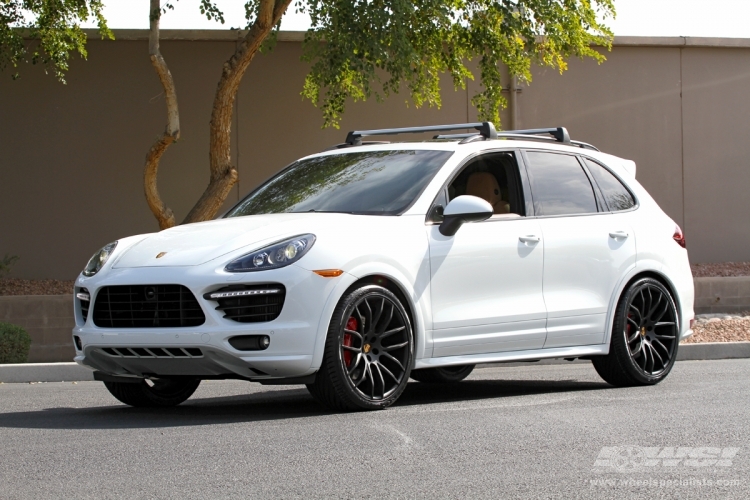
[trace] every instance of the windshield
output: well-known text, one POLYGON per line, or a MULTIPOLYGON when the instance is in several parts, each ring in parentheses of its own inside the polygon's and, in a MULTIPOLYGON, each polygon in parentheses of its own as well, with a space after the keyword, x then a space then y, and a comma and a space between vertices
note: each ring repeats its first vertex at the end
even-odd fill
POLYGON ((338 212, 373 215, 398 215, 409 207, 451 155, 452 151, 408 150, 343 153, 306 159, 293 164, 251 193, 234 207, 225 217, 232 217, 261 214, 300 212, 338 212))

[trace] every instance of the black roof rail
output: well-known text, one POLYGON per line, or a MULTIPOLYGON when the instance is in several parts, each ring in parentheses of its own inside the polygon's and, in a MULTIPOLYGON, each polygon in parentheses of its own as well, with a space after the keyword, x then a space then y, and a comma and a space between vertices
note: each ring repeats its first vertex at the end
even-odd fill
MULTIPOLYGON (((327 151, 336 149, 340 149, 350 147, 353 145, 346 143, 338 143, 322 151, 327 151)), ((390 144, 390 141, 361 141, 361 145, 375 145, 390 144)))
MULTIPOLYGON (((497 138, 509 138, 532 139, 531 137, 525 137, 543 134, 549 134, 553 136, 556 142, 560 142, 567 143, 571 142, 569 134, 565 127, 558 127, 554 128, 546 128, 534 129, 516 130, 502 131, 497 133, 497 138)), ((433 139, 466 139, 477 134, 471 133, 466 133, 464 134, 447 134, 434 136, 433 139)))
POLYGON ((571 140, 571 144, 572 144, 579 147, 583 149, 588 149, 599 152, 601 151, 596 147, 588 143, 580 141, 575 141, 571 140))
POLYGON ((534 135, 549 134, 553 136, 557 142, 567 143, 571 142, 569 134, 565 127, 557 127, 553 128, 545 128, 533 129, 517 130, 503 131, 502 135, 534 135))
POLYGON ((347 134, 346 142, 329 148, 333 149, 370 144, 374 145, 388 143, 388 141, 362 141, 362 137, 382 135, 393 135, 405 133, 414 133, 435 132, 475 128, 477 132, 450 134, 439 134, 432 137, 436 140, 442 140, 462 139, 461 143, 469 143, 482 137, 486 139, 495 139, 499 138, 508 139, 542 141, 547 142, 552 141, 598 151, 600 150, 592 145, 584 142, 571 140, 567 129, 563 127, 513 130, 497 132, 492 122, 482 122, 480 123, 472 123, 386 129, 351 131, 347 134), (552 137, 543 137, 547 133, 552 137))
MULTIPOLYGON (((371 130, 357 131, 349 131, 345 142, 350 145, 362 145, 362 137, 368 136, 387 135, 392 135, 406 133, 414 133, 435 132, 474 128, 486 139, 495 139, 498 135, 493 123, 489 122, 483 122, 479 123, 471 123, 429 126, 371 130)), ((472 136, 478 134, 468 134, 472 136)))

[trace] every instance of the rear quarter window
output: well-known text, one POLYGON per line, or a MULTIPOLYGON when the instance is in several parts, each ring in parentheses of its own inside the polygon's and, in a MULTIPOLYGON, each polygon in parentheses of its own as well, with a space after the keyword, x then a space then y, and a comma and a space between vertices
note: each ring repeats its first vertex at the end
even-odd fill
POLYGON ((584 158, 584 162, 591 173, 603 196, 610 211, 619 211, 631 209, 635 206, 635 201, 629 190, 607 169, 598 163, 588 158, 584 158))

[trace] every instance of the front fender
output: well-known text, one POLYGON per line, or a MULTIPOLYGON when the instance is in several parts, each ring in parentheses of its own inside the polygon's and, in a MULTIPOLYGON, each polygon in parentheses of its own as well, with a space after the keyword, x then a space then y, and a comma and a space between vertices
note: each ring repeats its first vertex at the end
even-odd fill
MULTIPOLYGON (((428 322, 429 316, 429 280, 420 287, 411 286, 411 281, 397 268, 380 263, 368 262, 360 265, 343 274, 338 278, 339 282, 329 296, 321 314, 311 368, 319 369, 322 363, 328 329, 333 312, 347 290, 358 281, 369 276, 378 276, 385 277, 399 287, 409 303, 403 306, 410 308, 414 316, 414 322, 412 326, 415 337, 415 359, 420 359, 431 354, 431 347, 428 343, 425 334, 429 327, 428 322)), ((421 284, 419 278, 416 283, 421 284)))

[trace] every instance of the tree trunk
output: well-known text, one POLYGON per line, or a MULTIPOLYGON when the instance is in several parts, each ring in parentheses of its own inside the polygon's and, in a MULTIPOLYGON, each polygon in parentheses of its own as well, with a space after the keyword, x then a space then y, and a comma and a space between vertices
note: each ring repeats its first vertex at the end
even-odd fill
POLYGON ((160 159, 163 154, 171 143, 179 139, 180 134, 178 106, 173 78, 159 49, 159 21, 161 13, 159 0, 150 0, 150 18, 149 53, 151 62, 163 87, 167 109, 167 125, 161 138, 157 139, 150 149, 146 157, 144 172, 144 189, 147 202, 161 229, 169 228, 175 226, 175 218, 171 209, 162 200, 157 189, 157 176, 160 159))
POLYGON ((231 163, 231 125, 233 114, 233 107, 238 89, 245 71, 263 43, 286 10, 292 0, 261 0, 257 18, 252 26, 232 56, 224 65, 215 96, 210 125, 210 182, 203 194, 182 223, 189 223, 203 221, 212 219, 221 207, 238 178, 237 170, 231 163))

